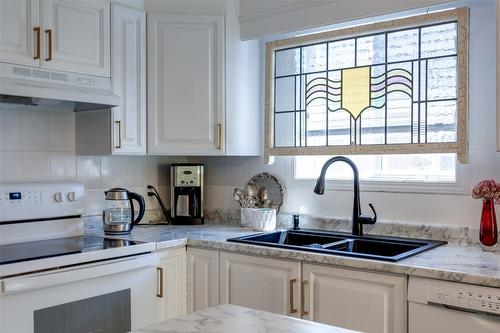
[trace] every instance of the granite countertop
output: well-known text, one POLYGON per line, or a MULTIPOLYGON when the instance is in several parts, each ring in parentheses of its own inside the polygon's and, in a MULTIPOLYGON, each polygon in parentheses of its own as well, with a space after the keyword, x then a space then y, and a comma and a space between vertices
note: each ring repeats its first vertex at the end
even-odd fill
POLYGON ((250 229, 236 226, 206 224, 201 226, 144 225, 135 227, 130 235, 118 237, 141 241, 156 242, 158 249, 185 245, 238 252, 242 253, 293 260, 301 260, 309 262, 359 269, 432 278, 495 287, 500 287, 500 251, 493 253, 483 252, 480 247, 448 244, 395 263, 349 257, 283 249, 227 242, 226 239, 256 233, 250 229))
POLYGON ((132 331, 132 333, 153 333, 157 332, 184 333, 204 332, 230 333, 236 332, 243 333, 262 333, 266 332, 279 333, 354 333, 355 331, 340 328, 289 317, 232 305, 226 304, 206 309, 149 326, 145 328, 132 331))

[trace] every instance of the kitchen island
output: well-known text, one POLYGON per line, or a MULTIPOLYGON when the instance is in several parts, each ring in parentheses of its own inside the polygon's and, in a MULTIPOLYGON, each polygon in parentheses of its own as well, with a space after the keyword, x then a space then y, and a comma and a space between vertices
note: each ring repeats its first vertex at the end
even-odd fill
POLYGON ((242 333, 262 333, 267 332, 278 333, 282 332, 291 333, 356 333, 354 331, 333 326, 326 325, 280 315, 233 305, 223 304, 159 323, 140 329, 132 331, 132 333, 148 333, 165 332, 174 333, 178 332, 187 333, 201 332, 212 333, 231 333, 235 332, 242 333))

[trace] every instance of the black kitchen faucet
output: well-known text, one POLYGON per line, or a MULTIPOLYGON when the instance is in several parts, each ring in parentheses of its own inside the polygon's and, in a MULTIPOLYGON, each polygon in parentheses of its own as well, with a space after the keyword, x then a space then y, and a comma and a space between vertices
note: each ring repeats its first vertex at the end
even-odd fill
POLYGON ((352 168, 354 176, 354 198, 353 202, 352 225, 352 234, 354 235, 363 236, 363 224, 375 224, 377 220, 377 215, 373 206, 370 202, 369 205, 373 212, 375 216, 367 216, 361 214, 360 202, 359 179, 359 173, 357 168, 353 161, 343 156, 338 156, 328 159, 323 166, 319 177, 317 180, 314 190, 315 194, 323 195, 324 193, 326 172, 330 165, 338 161, 345 162, 352 168))

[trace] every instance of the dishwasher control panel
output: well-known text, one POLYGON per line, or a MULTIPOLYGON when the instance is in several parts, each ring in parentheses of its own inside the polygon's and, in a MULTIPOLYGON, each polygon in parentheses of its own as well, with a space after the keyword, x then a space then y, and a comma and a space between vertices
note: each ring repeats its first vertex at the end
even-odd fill
POLYGON ((440 304, 458 308, 491 313, 500 315, 500 290, 493 288, 484 288, 473 286, 468 287, 464 284, 457 284, 462 288, 456 288, 444 286, 431 286, 429 289, 428 301, 432 303, 440 304))

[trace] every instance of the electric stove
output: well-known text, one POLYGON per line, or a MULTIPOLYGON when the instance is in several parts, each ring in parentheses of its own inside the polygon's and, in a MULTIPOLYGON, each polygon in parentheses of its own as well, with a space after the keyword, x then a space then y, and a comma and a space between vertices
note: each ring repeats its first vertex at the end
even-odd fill
POLYGON ((0 278, 68 267, 77 265, 93 263, 150 253, 156 250, 155 243, 148 243, 119 239, 97 235, 86 235, 81 215, 84 211, 84 190, 82 185, 77 183, 3 183, 0 193, 0 278))

